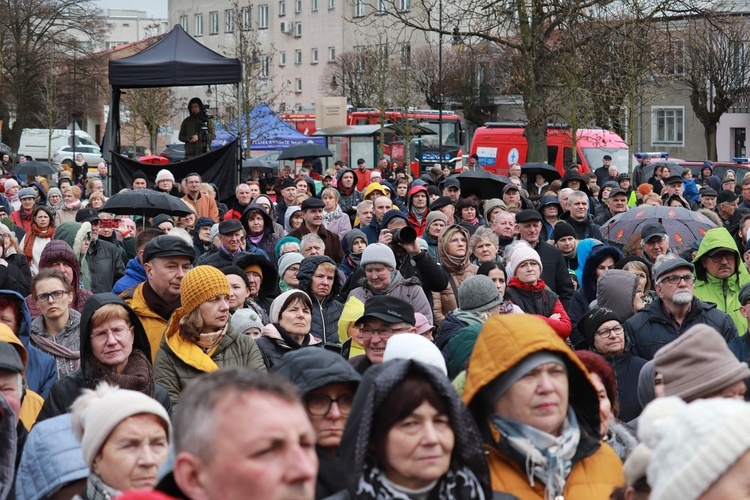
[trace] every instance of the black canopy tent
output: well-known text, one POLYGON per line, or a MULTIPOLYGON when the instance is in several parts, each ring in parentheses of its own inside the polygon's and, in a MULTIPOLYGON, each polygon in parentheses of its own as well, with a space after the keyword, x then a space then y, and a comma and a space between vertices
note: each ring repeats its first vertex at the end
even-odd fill
MULTIPOLYGON (((102 148, 105 159, 111 161, 112 151, 119 151, 120 137, 120 96, 123 89, 136 88, 191 86, 199 86, 213 84, 240 84, 242 75, 242 65, 238 59, 227 58, 202 45, 187 33, 178 23, 167 35, 154 44, 133 56, 109 61, 109 81, 111 88, 110 109, 102 148)), ((238 109, 238 116, 242 116, 243 110, 238 109)))

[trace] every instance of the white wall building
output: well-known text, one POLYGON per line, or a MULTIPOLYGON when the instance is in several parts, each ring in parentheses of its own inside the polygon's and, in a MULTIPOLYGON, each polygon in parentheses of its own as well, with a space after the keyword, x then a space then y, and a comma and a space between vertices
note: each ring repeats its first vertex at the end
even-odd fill
POLYGON ((161 34, 167 33, 169 29, 168 19, 162 19, 150 17, 146 11, 118 9, 108 9, 106 12, 106 21, 108 25, 107 36, 103 47, 98 47, 105 50, 115 48, 116 46, 138 41, 161 34))

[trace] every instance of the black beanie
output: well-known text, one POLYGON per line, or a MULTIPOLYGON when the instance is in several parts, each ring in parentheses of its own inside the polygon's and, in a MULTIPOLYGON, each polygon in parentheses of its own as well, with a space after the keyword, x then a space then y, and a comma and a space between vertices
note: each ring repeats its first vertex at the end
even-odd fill
POLYGON ((594 339, 596 332, 603 323, 614 320, 619 322, 620 320, 615 312, 606 308, 595 308, 590 310, 578 321, 577 326, 580 333, 582 334, 590 348, 594 348, 594 339))
POLYGON ((576 237, 578 237, 573 227, 569 224, 565 222, 559 222, 554 226, 553 233, 553 238, 556 244, 561 238, 568 236, 576 237))

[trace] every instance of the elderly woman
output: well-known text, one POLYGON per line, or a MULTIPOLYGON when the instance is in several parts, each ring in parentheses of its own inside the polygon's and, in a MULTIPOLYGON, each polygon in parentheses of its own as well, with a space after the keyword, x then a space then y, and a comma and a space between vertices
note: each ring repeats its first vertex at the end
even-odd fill
POLYGON ((371 367, 367 371, 357 391, 340 446, 342 459, 347 466, 346 489, 333 498, 417 498, 476 499, 491 498, 486 459, 480 444, 480 435, 469 414, 446 377, 435 368, 412 360, 397 359, 371 367))
POLYGON ((275 368, 276 372, 292 381, 298 388, 305 405, 308 416, 316 432, 316 451, 318 456, 319 468, 316 490, 316 498, 326 498, 346 487, 347 469, 339 453, 339 447, 344 430, 361 377, 345 359, 338 354, 325 350, 300 349, 289 353, 280 360, 275 368))
POLYGON ((181 392, 189 382, 201 374, 216 371, 222 368, 236 366, 266 371, 257 346, 251 337, 239 334, 231 327, 229 308, 230 287, 226 276, 213 266, 197 266, 184 275, 181 285, 182 304, 171 316, 157 353, 154 369, 154 379, 166 388, 173 405, 177 405, 181 392))
POLYGON ((64 202, 62 208, 55 213, 55 225, 57 226, 65 222, 75 222, 78 211, 83 207, 80 199, 81 191, 78 186, 72 185, 62 189, 63 198, 64 202))
POLYGON ((321 194, 321 199, 324 203, 323 222, 326 229, 338 235, 341 241, 352 228, 348 215, 344 213, 339 205, 340 199, 340 193, 334 188, 330 187, 324 189, 321 194))
POLYGON ((38 421, 68 412, 70 407, 84 388, 95 388, 100 382, 104 381, 122 388, 141 392, 155 399, 170 413, 171 404, 167 393, 163 387, 154 381, 154 375, 151 363, 151 350, 147 335, 137 315, 122 299, 111 293, 95 294, 88 299, 81 315, 80 328, 80 344, 81 366, 78 370, 55 382, 36 421, 38 421))
POLYGON ((107 499, 117 497, 120 492, 137 489, 152 488, 156 485, 159 466, 168 457, 171 432, 171 423, 167 411, 155 401, 140 392, 122 389, 102 381, 94 390, 87 390, 74 402, 72 412, 72 427, 81 444, 81 451, 90 472, 83 495, 75 498, 96 499, 107 499))
POLYGON ((299 288, 299 280, 296 273, 299 271, 300 265, 304 258, 300 253, 293 252, 283 255, 279 261, 279 289, 283 292, 299 288))
POLYGON ((438 241, 448 225, 448 220, 445 214, 439 211, 430 211, 426 217, 426 221, 425 230, 422 237, 427 244, 430 255, 437 261, 438 259, 438 241))
POLYGON ((512 302, 520 307, 526 314, 532 314, 541 318, 563 339, 567 339, 571 331, 571 322, 557 294, 550 290, 541 278, 542 268, 542 263, 538 253, 527 245, 520 244, 511 254, 509 266, 509 271, 512 276, 508 283, 506 293, 512 302))
POLYGON ((441 265, 449 275, 449 286, 441 292, 433 292, 433 306, 435 324, 439 325, 448 313, 460 306, 456 296, 461 283, 469 277, 475 275, 478 267, 470 262, 469 241, 469 231, 460 225, 452 225, 445 230, 438 240, 438 254, 441 265))
POLYGON ((465 198, 456 203, 456 214, 459 219, 459 223, 462 227, 466 228, 470 235, 473 235, 476 229, 484 223, 478 215, 478 206, 476 202, 469 198, 465 198))
POLYGON ((247 235, 248 243, 266 252, 275 266, 277 262, 275 250, 276 245, 280 239, 274 232, 273 221, 262 205, 254 203, 250 203, 244 210, 240 220, 247 235))
POLYGON ((410 303, 416 312, 420 312, 433 324, 433 311, 419 281, 414 278, 404 278, 396 268, 396 259, 390 247, 381 243, 375 243, 367 246, 363 253, 360 265, 365 272, 366 278, 360 282, 360 286, 352 290, 349 295, 349 300, 356 299, 364 304, 370 298, 376 295, 390 295, 410 303))
POLYGON ((469 250, 472 262, 478 266, 488 262, 494 262, 498 261, 499 242, 498 237, 490 228, 484 227, 478 227, 470 239, 469 244, 469 250))
POLYGON ((273 302, 270 309, 270 319, 272 323, 264 327, 261 337, 256 340, 266 366, 269 370, 273 370, 275 366, 285 354, 304 347, 318 345, 322 342, 310 333, 312 325, 312 302, 306 293, 299 290, 290 290, 279 295, 273 302))
POLYGON ((39 264, 42 252, 45 246, 53 239, 55 230, 54 215, 51 210, 43 206, 37 206, 32 213, 31 231, 27 233, 21 241, 20 246, 29 263, 32 277, 36 275, 40 268, 39 264))
POLYGON ((31 294, 42 313, 31 321, 31 344, 55 358, 59 379, 76 371, 80 366, 80 313, 71 307, 74 297, 72 293, 72 288, 60 271, 48 268, 42 270, 34 279, 31 286, 31 294))
POLYGON ((247 306, 255 310, 263 319, 265 324, 269 322, 268 314, 266 312, 270 307, 276 287, 278 276, 276 267, 267 259, 259 255, 245 253, 238 256, 234 259, 234 265, 241 269, 246 273, 249 285, 249 295, 246 300, 247 306))
POLYGON ((91 207, 98 210, 101 208, 106 201, 106 199, 102 193, 96 192, 92 192, 87 201, 87 206, 91 207))
POLYGON ((471 355, 463 397, 485 439, 493 491, 507 493, 518 498, 567 498, 596 499, 608 498, 614 487, 624 484, 622 465, 614 451, 600 440, 599 398, 585 367, 560 337, 540 317, 525 315, 501 315, 490 318, 481 331, 471 355))
POLYGON ((54 212, 52 213, 56 213, 57 211, 62 209, 64 202, 62 197, 62 193, 60 189, 56 187, 49 188, 47 195, 47 201, 46 206, 54 212))

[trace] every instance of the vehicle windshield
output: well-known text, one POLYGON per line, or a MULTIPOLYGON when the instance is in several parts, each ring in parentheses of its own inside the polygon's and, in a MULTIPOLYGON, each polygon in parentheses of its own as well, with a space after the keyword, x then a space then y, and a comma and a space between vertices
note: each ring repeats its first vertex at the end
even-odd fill
POLYGON ((603 155, 610 155, 612 158, 612 165, 617 166, 619 173, 628 173, 628 162, 629 150, 626 148, 582 148, 583 154, 588 164, 592 171, 602 166, 603 164, 603 155))
MULTIPOLYGON (((457 140, 459 136, 459 123, 451 121, 452 122, 444 121, 442 125, 443 135, 443 146, 457 147, 459 146, 457 140)), ((435 121, 420 121, 419 125, 423 126, 435 131, 436 135, 428 135, 422 136, 422 143, 424 147, 438 148, 439 137, 438 133, 440 128, 439 121, 435 121)))

